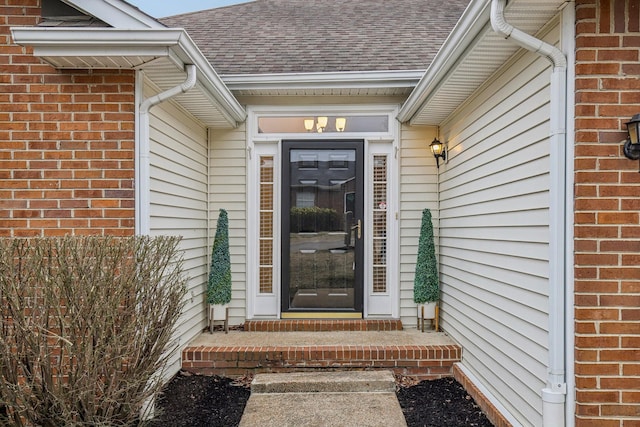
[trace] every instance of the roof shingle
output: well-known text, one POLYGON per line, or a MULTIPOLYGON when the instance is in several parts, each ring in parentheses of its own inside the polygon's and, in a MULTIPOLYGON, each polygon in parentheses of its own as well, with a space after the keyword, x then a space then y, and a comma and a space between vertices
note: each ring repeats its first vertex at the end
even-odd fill
POLYGON ((250 74, 404 70, 425 70, 460 17, 469 0, 257 0, 252 2, 169 17, 160 20, 169 27, 184 27, 219 74, 250 74))

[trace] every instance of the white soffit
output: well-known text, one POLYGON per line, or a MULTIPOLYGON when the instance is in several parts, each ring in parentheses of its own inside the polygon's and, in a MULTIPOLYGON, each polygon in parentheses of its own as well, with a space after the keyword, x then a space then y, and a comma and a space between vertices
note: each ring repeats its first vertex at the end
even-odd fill
MULTIPOLYGON (((429 69, 401 110, 399 117, 400 121, 409 121, 413 125, 439 125, 448 117, 512 56, 521 48, 492 31, 486 7, 479 16, 485 22, 476 35, 464 46, 464 38, 460 44, 450 42, 461 38, 449 37, 432 63, 432 67, 444 63, 454 63, 451 67, 443 73, 439 74, 429 69)), ((559 13, 564 0, 542 0, 538 1, 512 0, 507 7, 505 14, 507 22, 528 33, 534 35, 559 13)), ((491 0, 479 0, 470 4, 469 8, 482 4, 487 7, 491 0)), ((462 18, 458 25, 467 24, 462 18)), ((454 32, 462 30, 456 26, 454 32)))
MULTIPOLYGON (((234 127, 237 122, 242 121, 228 113, 211 94, 207 87, 206 88, 201 79, 198 79, 194 88, 188 92, 180 94, 172 99, 207 126, 215 128, 227 128, 234 127)), ((146 77, 156 86, 162 91, 167 90, 181 84, 185 81, 187 74, 184 70, 178 69, 173 61, 166 59, 162 59, 149 66, 142 69, 146 77)))

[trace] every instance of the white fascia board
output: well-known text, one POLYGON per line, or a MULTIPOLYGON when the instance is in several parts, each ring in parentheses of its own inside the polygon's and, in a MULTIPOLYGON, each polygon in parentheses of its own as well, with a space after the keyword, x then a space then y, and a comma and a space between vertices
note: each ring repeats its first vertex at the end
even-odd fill
POLYGON ((115 28, 128 29, 166 28, 166 26, 137 8, 121 0, 61 0, 66 4, 86 14, 99 19, 115 28))
POLYGON ((466 9, 458 22, 441 47, 428 69, 401 108, 397 118, 402 123, 409 121, 428 100, 452 68, 460 59, 472 44, 477 41, 478 34, 489 26, 491 0, 473 0, 466 9))
POLYGON ((401 70, 399 71, 374 71, 364 72, 298 73, 260 74, 245 74, 221 75, 222 79, 230 90, 258 90, 281 89, 334 89, 357 88, 398 88, 415 87, 425 70, 401 70))

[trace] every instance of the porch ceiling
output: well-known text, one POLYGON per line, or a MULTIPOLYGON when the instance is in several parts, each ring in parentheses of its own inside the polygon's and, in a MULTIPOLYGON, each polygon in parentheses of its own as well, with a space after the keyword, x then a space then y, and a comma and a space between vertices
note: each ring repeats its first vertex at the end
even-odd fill
MULTIPOLYGON (((493 32, 490 22, 490 10, 491 0, 479 0, 471 3, 430 66, 402 108, 398 117, 401 122, 409 121, 413 125, 439 125, 448 117, 512 56, 521 48, 493 32)), ((505 15, 507 21, 521 30, 533 35, 537 33, 556 16, 566 2, 562 0, 511 0, 506 8, 505 15)))

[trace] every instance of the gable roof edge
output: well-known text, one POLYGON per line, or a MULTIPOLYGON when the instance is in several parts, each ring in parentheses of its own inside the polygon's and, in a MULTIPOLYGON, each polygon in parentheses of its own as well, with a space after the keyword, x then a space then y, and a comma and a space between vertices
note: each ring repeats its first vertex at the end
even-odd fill
POLYGON ((166 26, 154 18, 126 2, 121 0, 102 0, 98 1, 92 0, 61 0, 62 2, 86 14, 99 19, 115 28, 130 29, 157 28, 166 28, 166 26))

